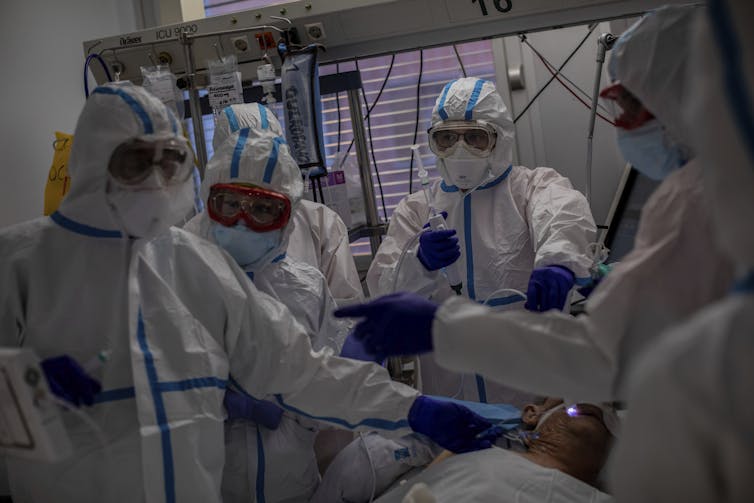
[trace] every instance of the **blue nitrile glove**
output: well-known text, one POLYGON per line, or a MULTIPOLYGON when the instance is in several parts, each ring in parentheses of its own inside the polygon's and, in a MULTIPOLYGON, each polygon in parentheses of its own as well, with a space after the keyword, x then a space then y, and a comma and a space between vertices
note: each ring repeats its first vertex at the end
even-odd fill
POLYGON ((410 410, 408 418, 409 424, 414 431, 425 435, 442 447, 455 453, 462 453, 491 447, 497 437, 501 435, 503 431, 501 427, 493 427, 492 423, 458 403, 436 400, 426 396, 420 396, 414 402, 410 410))
POLYGON ((67 355, 56 357, 45 359, 40 364, 46 376, 51 392, 60 398, 78 407, 82 404, 91 406, 94 400, 94 396, 102 390, 99 382, 88 375, 74 359, 67 355))
MULTIPOLYGON (((423 232, 419 238, 419 247, 417 251, 417 257, 426 270, 433 271, 438 270, 455 262, 460 256, 460 248, 457 237, 455 237, 456 231, 453 229, 445 230, 428 230, 423 232)), ((447 212, 443 211, 442 216, 447 219, 447 212)), ((428 228, 430 223, 426 223, 423 228, 428 228)))
POLYGON ((364 317, 353 329, 352 335, 363 343, 365 350, 381 359, 389 356, 412 355, 431 351, 433 349, 431 327, 438 305, 416 294, 405 292, 400 292, 380 297, 367 303, 352 305, 334 311, 335 317, 364 317))
POLYGON ((527 300, 525 306, 528 310, 541 312, 553 309, 562 310, 567 299, 568 294, 575 282, 574 274, 568 269, 562 266, 555 265, 534 269, 530 278, 527 291, 527 300))
POLYGON ((263 400, 259 400, 227 388, 224 399, 224 404, 228 414, 228 420, 239 419, 239 418, 251 420, 271 430, 275 430, 279 426, 284 410, 277 405, 269 401, 263 400))
POLYGON ((339 356, 357 360, 377 363, 381 365, 385 358, 378 358, 376 354, 371 353, 365 348, 364 343, 355 336, 353 330, 345 340, 339 356))

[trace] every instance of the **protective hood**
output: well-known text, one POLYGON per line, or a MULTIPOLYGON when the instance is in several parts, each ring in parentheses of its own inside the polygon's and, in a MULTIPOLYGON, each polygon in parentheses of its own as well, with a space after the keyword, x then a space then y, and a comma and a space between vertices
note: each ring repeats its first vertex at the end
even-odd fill
MULTIPOLYGON (((462 78, 450 82, 446 85, 438 98, 432 111, 431 126, 435 126, 444 121, 451 120, 480 120, 488 123, 495 128, 497 135, 496 144, 489 158, 492 174, 495 178, 500 175, 508 168, 512 161, 515 129, 509 112, 493 82, 475 78, 462 78)), ((441 161, 437 164, 446 183, 452 184, 451 178, 441 161)))
POLYGON ((218 117, 213 136, 213 148, 216 152, 220 147, 233 133, 245 128, 250 128, 250 138, 275 137, 283 137, 283 129, 275 114, 263 105, 255 103, 237 104, 226 107, 218 117))
POLYGON ((625 88, 638 98, 647 109, 662 123, 673 138, 687 148, 691 143, 684 125, 683 116, 685 106, 684 99, 687 85, 690 81, 687 72, 691 55, 690 44, 695 19, 703 13, 703 9, 693 6, 666 6, 649 12, 634 24, 619 37, 612 49, 608 69, 611 80, 621 82, 625 88))
MULTIPOLYGON (((291 155, 288 146, 282 137, 263 137, 252 138, 254 132, 247 128, 234 133, 222 144, 208 164, 201 190, 202 200, 207 201, 211 186, 220 183, 244 183, 251 184, 279 192, 287 196, 291 203, 291 215, 295 212, 303 194, 303 184, 300 170, 291 155)), ((279 246, 271 251, 262 259, 256 262, 262 267, 284 252, 287 247, 288 240, 293 227, 290 221, 283 231, 282 238, 279 246)), ((210 227, 211 221, 206 210, 194 219, 201 219, 197 230, 195 222, 190 222, 189 229, 197 231, 201 236, 214 242, 210 227)))
MULTIPOLYGON (((120 227, 106 201, 106 188, 109 175, 107 169, 110 158, 116 147, 130 138, 147 134, 180 136, 181 127, 174 115, 161 101, 142 88, 126 82, 103 85, 96 88, 87 100, 76 126, 75 135, 68 166, 72 184, 71 189, 59 207, 59 212, 65 217, 78 223, 101 230, 118 232, 120 227)), ((193 183, 190 178, 186 183, 193 183)))
POLYGON ((754 232, 752 232, 751 217, 754 213, 754 91, 754 32, 749 25, 754 16, 754 2, 733 0, 710 2, 709 15, 699 21, 698 35, 691 50, 693 57, 693 68, 704 70, 695 72, 691 79, 687 111, 689 128, 701 156, 705 191, 709 194, 713 215, 716 237, 724 253, 733 260, 741 273, 754 270, 754 232))

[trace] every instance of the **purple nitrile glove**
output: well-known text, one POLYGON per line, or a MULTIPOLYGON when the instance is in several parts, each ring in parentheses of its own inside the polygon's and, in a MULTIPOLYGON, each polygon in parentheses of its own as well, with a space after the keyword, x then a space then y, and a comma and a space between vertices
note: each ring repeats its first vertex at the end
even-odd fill
POLYGON ((280 423, 282 417, 283 409, 277 405, 269 401, 263 400, 259 400, 235 391, 231 389, 227 389, 224 399, 224 404, 228 414, 228 420, 239 419, 247 419, 255 422, 271 430, 277 429, 280 423))
MULTIPOLYGON (((460 256, 460 247, 457 236, 455 237, 456 231, 452 229, 444 230, 428 230, 422 233, 419 239, 419 246, 417 252, 417 258, 426 270, 433 271, 438 270, 455 262, 460 256)), ((443 218, 447 218, 447 212, 442 211, 443 218)), ((429 222, 422 227, 429 228, 429 222)))
POLYGON ((101 386, 99 382, 88 375, 74 359, 67 355, 44 359, 40 364, 46 376, 51 392, 60 398, 78 407, 83 403, 89 407, 93 404, 95 395, 101 391, 101 386))
POLYGON ((425 435, 442 447, 456 453, 462 453, 491 447, 496 438, 500 436, 503 432, 502 428, 493 426, 490 422, 460 404, 438 400, 425 396, 420 396, 413 403, 408 416, 409 425, 414 431, 425 435))
POLYGON ((568 295, 575 282, 574 274, 567 268, 562 266, 554 265, 535 269, 533 271, 530 278, 527 291, 527 300, 525 306, 528 310, 541 312, 553 309, 563 310, 568 295))
POLYGON ((384 358, 378 358, 376 354, 371 353, 365 348, 364 344, 361 340, 357 339, 352 331, 345 340, 339 356, 343 357, 380 364, 384 361, 384 358))
POLYGON ((381 359, 389 356, 412 355, 431 351, 433 347, 431 330, 432 324, 438 305, 416 294, 405 292, 400 292, 381 297, 366 303, 348 306, 334 311, 335 317, 364 317, 353 329, 352 335, 362 342, 366 351, 381 359))

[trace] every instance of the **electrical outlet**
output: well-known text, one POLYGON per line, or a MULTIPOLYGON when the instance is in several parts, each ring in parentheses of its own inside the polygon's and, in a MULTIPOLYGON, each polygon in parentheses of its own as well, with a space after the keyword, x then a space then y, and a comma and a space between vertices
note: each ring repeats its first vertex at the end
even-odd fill
POLYGON ((325 29, 324 31, 323 23, 319 22, 308 24, 304 26, 307 34, 310 40, 315 41, 320 41, 326 39, 325 29))

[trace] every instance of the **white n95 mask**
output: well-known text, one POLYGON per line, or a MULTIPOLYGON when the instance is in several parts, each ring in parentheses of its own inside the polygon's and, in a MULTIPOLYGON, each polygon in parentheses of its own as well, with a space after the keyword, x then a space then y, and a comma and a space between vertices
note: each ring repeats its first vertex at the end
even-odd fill
POLYGON ((260 266, 264 264, 260 263, 268 256, 271 251, 279 247, 282 239, 282 229, 265 232, 256 232, 249 229, 240 221, 235 227, 228 227, 212 221, 210 225, 212 234, 217 243, 231 255, 241 267, 260 266))
POLYGON ((139 238, 149 238, 154 237, 167 230, 170 226, 181 223, 187 216, 193 207, 194 203, 194 187, 193 180, 189 179, 180 184, 162 187, 142 188, 138 189, 126 188, 114 182, 106 195, 107 200, 124 232, 129 236, 139 238))
POLYGON ((459 188, 466 190, 475 188, 488 178, 490 174, 489 158, 483 158, 468 151, 464 145, 460 145, 450 156, 443 158, 438 158, 437 162, 442 164, 447 178, 446 182, 459 188))

